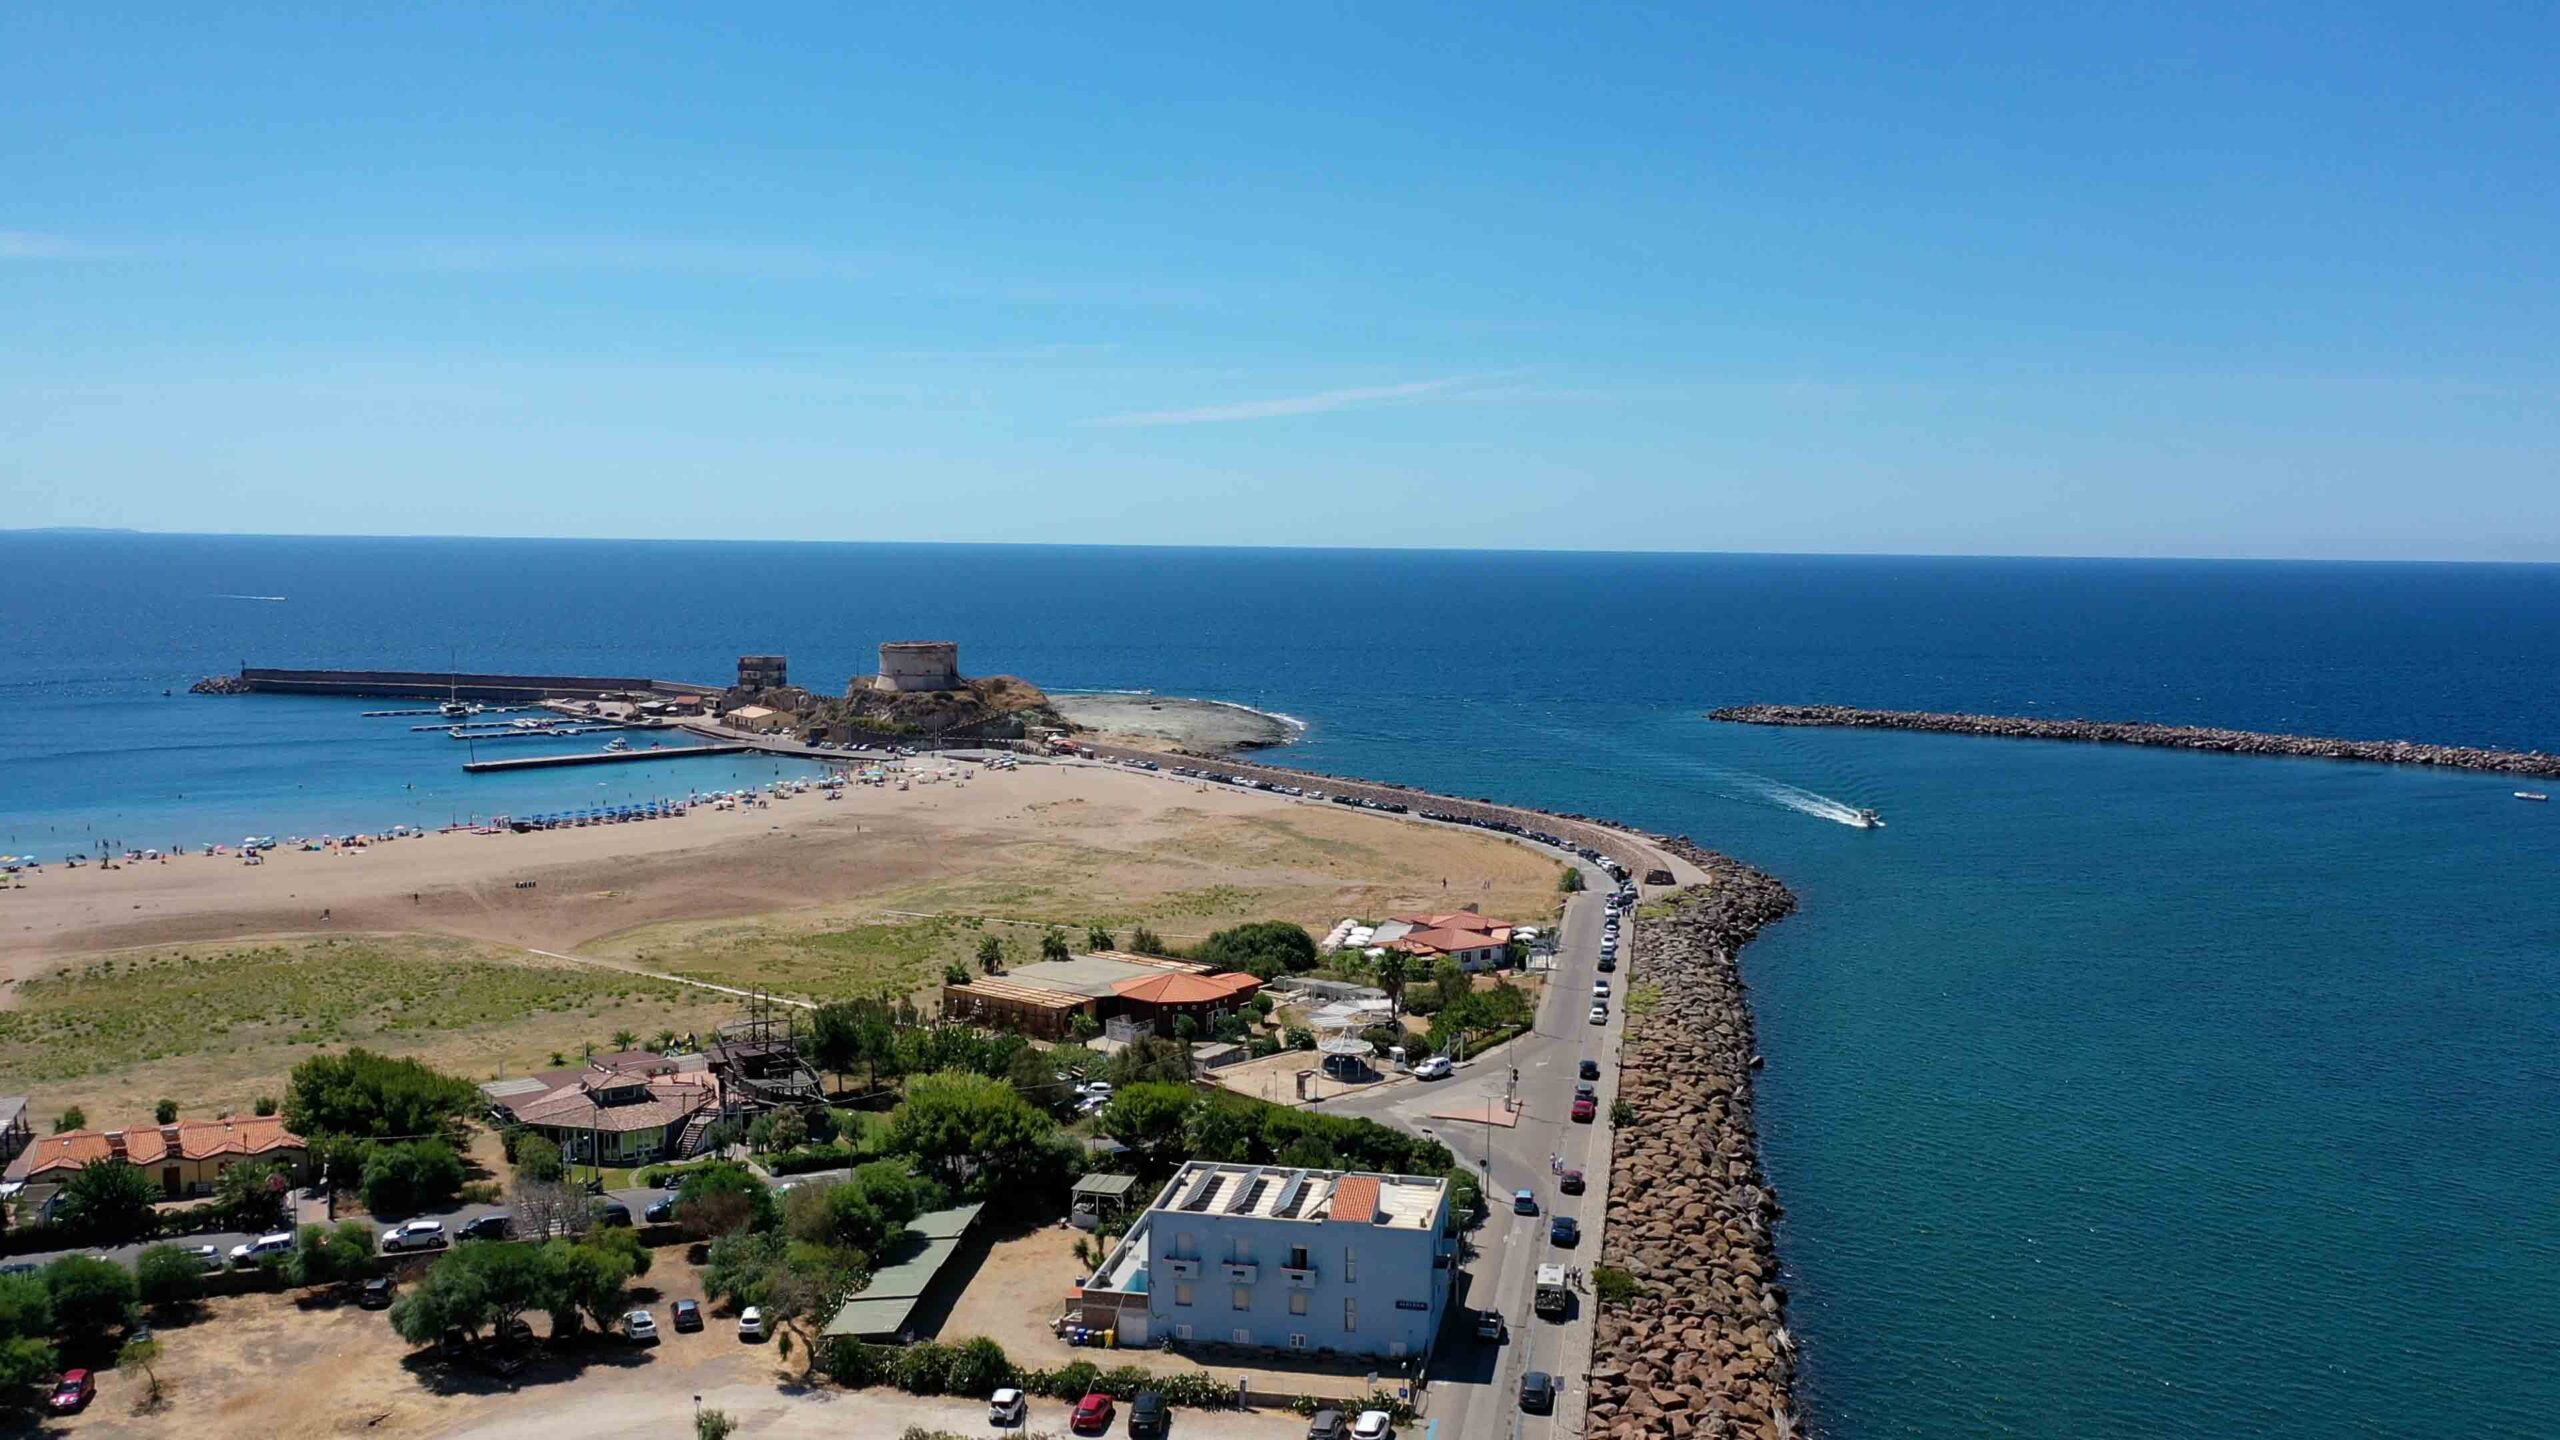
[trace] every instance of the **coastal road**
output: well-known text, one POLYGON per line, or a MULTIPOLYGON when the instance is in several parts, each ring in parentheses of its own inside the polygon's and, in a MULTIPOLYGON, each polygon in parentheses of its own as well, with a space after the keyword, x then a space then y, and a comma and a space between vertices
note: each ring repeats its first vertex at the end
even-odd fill
POLYGON ((1439 1440, 1577 1435, 1583 1410, 1581 1386, 1591 1352, 1592 1303, 1582 1292, 1561 1322, 1533 1314, 1534 1271, 1543 1262, 1588 1269, 1601 1251, 1610 1149, 1608 1108, 1616 1093, 1618 1053, 1629 974, 1640 967, 1622 939, 1619 970, 1605 977, 1597 973, 1609 878, 1585 864, 1587 889, 1568 900, 1555 957, 1534 1029, 1444 1081, 1371 1088, 1322 1104, 1325 1110, 1365 1116, 1438 1139, 1483 1177, 1489 1217, 1469 1238, 1474 1248, 1433 1366, 1428 1415, 1439 1440), (1532 1368, 1557 1376, 1563 1392, 1552 1416, 1523 1414, 1518 1407, 1518 1382, 1532 1368), (1588 1124, 1569 1119, 1580 1061, 1587 1057, 1600 1061, 1597 1116, 1588 1124), (1498 1115, 1516 1068, 1518 1108, 1510 1125, 1446 1118, 1453 1110, 1498 1115), (1499 1309, 1507 1332, 1499 1346, 1475 1340, 1471 1310, 1499 1309), (1574 1216, 1584 1230, 1579 1244, 1569 1249, 1552 1244, 1548 1226, 1557 1214, 1574 1216), (1612 981, 1608 1021, 1596 1026, 1587 1019, 1595 979, 1612 981), (1549 1158, 1585 1173, 1585 1194, 1562 1194, 1549 1158), (1524 1187, 1536 1195, 1539 1214, 1515 1215, 1511 1196, 1524 1187))

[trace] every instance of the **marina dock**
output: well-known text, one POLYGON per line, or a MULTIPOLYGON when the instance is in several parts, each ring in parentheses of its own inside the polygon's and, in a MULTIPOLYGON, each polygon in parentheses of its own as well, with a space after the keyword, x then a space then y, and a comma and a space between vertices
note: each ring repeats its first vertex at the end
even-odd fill
POLYGON ((618 751, 587 752, 468 762, 462 768, 469 773, 486 773, 597 764, 661 760, 749 752, 755 747, 732 743, 618 751))

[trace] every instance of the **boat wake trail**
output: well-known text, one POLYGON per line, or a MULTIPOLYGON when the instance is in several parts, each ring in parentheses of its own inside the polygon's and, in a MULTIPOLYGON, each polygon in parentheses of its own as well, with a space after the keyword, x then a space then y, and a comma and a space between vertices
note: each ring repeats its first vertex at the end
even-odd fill
POLYGON ((1791 784, 1746 772, 1726 772, 1737 783, 1760 798, 1783 808, 1844 825, 1857 826, 1861 825, 1861 812, 1859 808, 1791 784))
POLYGON ((286 601, 288 597, 279 595, 260 595, 217 593, 212 598, 256 601, 273 603, 286 601))

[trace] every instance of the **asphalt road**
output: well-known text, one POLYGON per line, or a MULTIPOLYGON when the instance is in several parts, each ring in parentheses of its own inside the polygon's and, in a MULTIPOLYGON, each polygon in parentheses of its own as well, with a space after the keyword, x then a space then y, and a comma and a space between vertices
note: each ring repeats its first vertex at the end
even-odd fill
POLYGON ((1487 1440, 1578 1435, 1583 1406, 1579 1388, 1591 1350, 1591 1301, 1582 1293, 1562 1322, 1537 1317, 1532 1308, 1535 1267, 1550 1262, 1589 1269, 1599 1254, 1610 1142, 1607 1108, 1615 1096, 1624 1002, 1633 961, 1622 938, 1618 970, 1605 978, 1597 972, 1609 878, 1585 864, 1588 888, 1568 901, 1555 962, 1534 1029, 1483 1060, 1466 1061, 1449 1080, 1377 1088, 1323 1104, 1328 1111, 1363 1115, 1437 1138, 1484 1177, 1489 1217, 1469 1238, 1475 1251, 1463 1267, 1461 1290, 1433 1366, 1427 1419, 1434 1440, 1487 1440), (1430 1113, 1501 1101, 1516 1068, 1518 1120, 1509 1128, 1436 1118, 1430 1113), (1552 1415, 1526 1415, 1518 1409, 1518 1382, 1532 1368, 1556 1375, 1563 1392, 1552 1415), (1570 1111, 1580 1060, 1599 1058, 1598 1114, 1592 1123, 1571 1122, 1570 1111), (1507 1336, 1498 1346, 1474 1339, 1472 1311, 1488 1308, 1502 1312, 1507 1336), (1568 1249, 1550 1243, 1551 1217, 1575 1216, 1584 1230, 1579 1245, 1568 1249), (1562 1194, 1549 1158, 1584 1172, 1589 1189, 1580 1197, 1562 1194), (1589 1023, 1592 984, 1602 977, 1613 982, 1607 1024, 1589 1023), (1538 1199, 1538 1215, 1513 1214, 1512 1195, 1525 1187, 1538 1199))
MULTIPOLYGON (((98 1254, 130 1266, 145 1244, 139 1243, 106 1248, 43 1252, 0 1258, 0 1270, 20 1266, 38 1267, 63 1254, 98 1254)), ((427 1218, 444 1220, 450 1234, 477 1217, 508 1210, 505 1204, 462 1204, 426 1210, 400 1219, 427 1218)), ((187 1246, 213 1244, 227 1256, 232 1247, 257 1238, 254 1234, 233 1231, 169 1237, 167 1242, 187 1246)), ((608 1190, 605 1195, 626 1205, 636 1223, 641 1221, 647 1207, 668 1193, 651 1187, 608 1190)), ((851 1176, 849 1168, 782 1177, 776 1184, 802 1184, 845 1180, 851 1176)), ((387 1229, 397 1221, 374 1218, 377 1230, 387 1229)))

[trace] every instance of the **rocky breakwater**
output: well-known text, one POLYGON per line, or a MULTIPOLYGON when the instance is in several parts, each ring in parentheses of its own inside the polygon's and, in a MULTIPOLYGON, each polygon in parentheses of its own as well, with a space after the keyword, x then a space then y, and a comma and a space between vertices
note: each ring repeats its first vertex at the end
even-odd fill
POLYGON ((2235 754, 2328 759, 2486 771, 2560 778, 2560 756, 2537 751, 2520 752, 2404 741, 2354 740, 2160 724, 1861 709, 1841 706, 1751 704, 1709 711, 1709 719, 1763 725, 1907 730, 1980 736, 2139 745, 2235 754))
POLYGON ((1754 1029, 1738 964, 1739 952, 1761 927, 1792 912, 1795 897, 1778 881, 1730 858, 1678 841, 1662 842, 1707 872, 1708 882, 1646 905, 1636 918, 1632 976, 1640 989, 1660 992, 1648 1011, 1631 1015, 1618 1093, 1635 1115, 1615 1128, 1608 1225, 1601 1262, 1631 1274, 1635 1293, 1626 1299, 1599 1299, 1584 1432, 1592 1440, 1644 1437, 1784 1437, 1796 1433, 1792 1396, 1793 1344, 1782 1326, 1785 1303, 1772 1238, 1779 1207, 1761 1172, 1753 1113, 1754 1029))
POLYGON ((189 693, 197 694, 228 695, 254 693, 245 679, 234 675, 215 675, 198 680, 189 687, 189 693))

